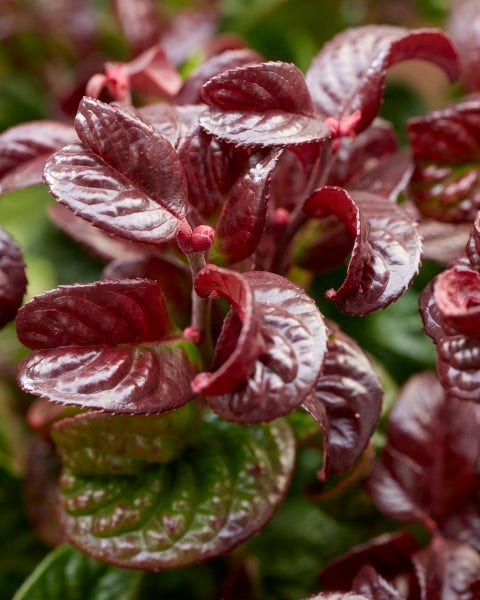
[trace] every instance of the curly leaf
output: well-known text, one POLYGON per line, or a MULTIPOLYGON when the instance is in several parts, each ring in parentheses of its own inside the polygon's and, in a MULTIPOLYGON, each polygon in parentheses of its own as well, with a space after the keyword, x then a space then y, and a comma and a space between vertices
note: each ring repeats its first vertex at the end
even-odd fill
POLYGON ((306 81, 312 97, 316 112, 323 119, 331 117, 338 119, 347 117, 356 110, 361 110, 361 119, 357 127, 358 132, 366 128, 377 115, 380 107, 387 69, 394 64, 411 59, 422 59, 431 62, 444 70, 452 81, 458 77, 458 67, 455 49, 447 36, 438 30, 430 29, 407 30, 403 28, 390 26, 369 25, 346 30, 339 34, 326 44, 314 59, 306 76, 306 81))
POLYGON ((304 210, 308 215, 315 217, 323 217, 333 214, 344 224, 355 239, 345 281, 339 289, 327 291, 327 297, 335 301, 341 310, 349 314, 362 315, 384 308, 396 300, 406 291, 419 267, 421 251, 421 239, 416 222, 400 207, 374 194, 361 191, 348 192, 340 187, 322 187, 314 192, 305 203, 304 210))
POLYGON ((63 286, 39 296, 23 307, 17 319, 17 332, 20 340, 35 351, 20 364, 19 381, 24 390, 56 402, 124 413, 164 412, 183 405, 191 398, 190 382, 198 366, 198 352, 192 343, 171 336, 171 327, 166 310, 163 295, 155 282, 142 280, 99 282, 85 285, 63 286))
POLYGON ((471 222, 480 208, 479 178, 480 174, 480 100, 465 100, 456 104, 422 117, 409 120, 407 131, 413 151, 416 167, 410 186, 411 194, 422 215, 447 222, 471 222))
POLYGON ((4 229, 0 227, 0 328, 5 325, 14 318, 21 303, 26 289, 27 281, 25 273, 25 266, 20 248, 7 233, 4 229))
POLYGON ((58 547, 47 555, 24 583, 14 596, 14 600, 76 600, 80 597, 86 600, 134 600, 137 596, 138 589, 142 574, 134 571, 115 568, 107 565, 103 562, 97 562, 67 544, 58 547))
POLYGON ((322 317, 313 301, 298 287, 282 277, 266 272, 252 272, 241 275, 208 264, 199 274, 194 287, 201 296, 206 297, 213 293, 227 298, 234 306, 225 319, 215 352, 214 372, 198 374, 192 384, 195 392, 206 395, 209 404, 216 413, 226 419, 241 422, 269 421, 292 411, 302 403, 314 385, 321 367, 326 346, 326 332, 322 317), (245 297, 249 301, 239 305, 227 290, 227 285, 238 280, 242 282, 245 297))
POLYGON ((72 127, 59 122, 46 120, 44 121, 36 121, 15 126, 9 129, 0 135, 0 191, 4 192, 22 188, 42 182, 43 172, 45 164, 51 155, 62 147, 75 141, 77 137, 72 127))
POLYGON ((439 311, 442 323, 458 332, 472 338, 480 339, 480 275, 476 270, 453 268, 445 271, 436 277, 434 285, 434 300, 439 311))
POLYGON ((342 472, 351 467, 366 447, 374 431, 380 415, 383 393, 378 377, 368 359, 358 345, 350 337, 335 329, 329 336, 323 369, 311 393, 303 405, 324 431, 324 463, 322 469, 322 477, 342 472))
MULTIPOLYGON (((212 419, 203 425, 195 439, 182 455, 168 464, 155 462, 133 474, 112 474, 109 469, 102 475, 88 476, 66 469, 61 479, 60 501, 63 526, 69 540, 90 555, 120 566, 142 569, 158 570, 183 566, 226 553, 266 524, 284 496, 294 464, 295 447, 293 435, 286 422, 278 421, 267 426, 242 427, 212 419)), ((119 465, 125 457, 118 455, 119 465)), ((69 426, 65 423, 65 437, 69 426)), ((109 429, 107 425, 104 435, 108 435, 109 429)))
POLYGON ((157 133, 143 121, 124 112, 117 108, 89 98, 83 98, 74 124, 82 144, 70 145, 54 155, 45 166, 45 180, 52 194, 76 213, 107 232, 134 241, 158 244, 174 238, 180 220, 184 217, 187 192, 186 180, 178 157, 168 141, 157 133))
POLYGON ((470 233, 468 241, 466 247, 466 254, 471 265, 474 270, 480 271, 480 211, 476 216, 472 227, 470 233))
POLYGON ((437 367, 439 378, 447 394, 463 400, 469 400, 475 402, 480 402, 480 341, 461 335, 447 335, 439 341, 437 348, 438 356, 437 367))
POLYGON ((255 154, 251 156, 245 171, 236 183, 228 199, 224 205, 216 227, 219 246, 224 256, 231 262, 238 262, 250 256, 256 249, 264 230, 269 199, 271 178, 279 158, 280 151, 271 151, 265 156, 255 154))
POLYGON ((466 501, 476 485, 476 467, 480 452, 480 443, 477 433, 479 416, 474 405, 452 398, 447 398, 433 373, 425 373, 412 377, 404 387, 390 415, 388 431, 388 442, 381 459, 375 466, 368 483, 368 489, 378 507, 388 515, 399 520, 418 519, 431 528, 433 518, 438 524, 466 501))

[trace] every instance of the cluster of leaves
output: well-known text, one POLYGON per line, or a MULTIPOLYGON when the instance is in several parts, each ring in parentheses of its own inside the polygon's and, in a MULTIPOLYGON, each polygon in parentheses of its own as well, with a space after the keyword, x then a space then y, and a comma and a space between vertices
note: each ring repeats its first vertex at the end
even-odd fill
MULTIPOLYGON (((35 297, 20 308, 27 283, 20 248, 3 229, 0 235, 0 325, 15 318, 18 340, 33 351, 17 367, 20 388, 36 397, 26 416, 36 436, 30 455, 28 483, 32 519, 44 539, 55 545, 67 540, 106 567, 66 546, 56 550, 17 594, 19 598, 49 595, 52 573, 73 572, 100 595, 111 578, 132 596, 140 584, 139 573, 116 568, 156 571, 191 565, 227 553, 262 529, 281 506, 309 445, 322 455, 315 478, 327 497, 329 481, 343 489, 370 468, 371 440, 381 416, 383 390, 377 371, 359 345, 323 314, 307 292, 309 277, 348 263, 342 284, 325 295, 344 313, 358 318, 388 307, 405 293, 420 268, 423 230, 429 256, 449 261, 467 240, 466 253, 427 286, 421 301, 425 329, 437 345, 439 381, 434 373, 419 374, 406 384, 391 413, 384 448, 366 483, 375 505, 393 521, 416 521, 432 539, 423 547, 407 532, 388 534, 352 550, 323 570, 321 598, 475 598, 480 592, 478 517, 479 412, 474 402, 479 400, 480 221, 477 182, 479 100, 473 97, 408 123, 412 153, 400 149, 392 124, 378 117, 388 68, 405 60, 420 59, 439 67, 452 82, 471 70, 471 46, 460 47, 461 66, 453 43, 441 30, 369 25, 344 31, 324 45, 305 74, 291 63, 267 61, 236 38, 225 36, 211 40, 203 62, 183 81, 177 69, 192 47, 175 57, 179 36, 163 31, 153 13, 156 3, 143 0, 141 26, 136 28, 131 1, 114 3, 134 58, 110 64, 89 79, 73 123, 50 120, 17 125, 0 136, 0 186, 4 193, 44 181, 56 202, 49 215, 57 226, 107 263, 102 281, 60 286, 35 297), (437 239, 452 232, 456 241, 436 254, 437 239), (396 202, 403 191, 410 197, 403 205, 396 202)), ((477 47, 471 1, 464 0, 452 15, 452 32, 468 22, 470 43, 477 47)), ((223 596, 235 598, 244 583, 254 586, 254 577, 244 564, 227 577, 223 596)), ((213 20, 207 10, 196 45, 211 34, 213 20)), ((466 76, 467 85, 475 91, 476 81, 466 76)))

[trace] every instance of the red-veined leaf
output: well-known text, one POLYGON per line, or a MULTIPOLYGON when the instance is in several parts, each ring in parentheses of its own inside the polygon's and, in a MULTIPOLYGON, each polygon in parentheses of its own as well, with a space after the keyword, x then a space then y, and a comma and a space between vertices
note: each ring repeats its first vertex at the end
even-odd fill
POLYGON ((120 413, 161 413, 183 405, 192 397, 190 382, 198 367, 198 352, 193 344, 174 336, 166 310, 164 298, 156 282, 143 280, 110 281, 83 285, 63 286, 39 296, 24 306, 17 319, 17 333, 20 340, 35 351, 20 364, 19 381, 24 390, 56 402, 120 413))
POLYGON ((187 192, 185 176, 178 157, 168 141, 153 130, 149 125, 117 108, 89 98, 83 98, 75 122, 76 130, 83 144, 69 146, 54 155, 48 162, 45 169, 45 179, 52 194, 76 213, 109 233, 131 240, 157 244, 170 240, 174 237, 180 220, 184 217, 187 192))
POLYGON ((356 110, 361 110, 361 119, 357 126, 357 132, 365 129, 377 115, 380 107, 387 69, 396 63, 411 59, 421 59, 429 61, 443 69, 452 81, 458 77, 458 68, 456 52, 448 37, 439 30, 429 29, 408 30, 403 28, 390 26, 369 25, 346 30, 339 34, 326 44, 314 60, 305 77, 318 115, 323 119, 331 117, 338 119, 346 118, 356 110))
POLYGON ((25 273, 25 266, 20 248, 8 234, 4 229, 0 227, 0 327, 2 327, 14 318, 17 311, 21 304, 27 285, 27 281, 25 273))
POLYGON ((330 299, 334 300, 341 310, 349 314, 361 315, 384 308, 397 299, 409 286, 419 267, 421 251, 421 240, 416 222, 400 207, 374 194, 361 191, 348 192, 339 187, 324 187, 314 192, 305 204, 304 211, 309 215, 315 217, 323 217, 333 214, 343 223, 355 239, 345 281, 338 290, 331 290, 326 294, 330 299))

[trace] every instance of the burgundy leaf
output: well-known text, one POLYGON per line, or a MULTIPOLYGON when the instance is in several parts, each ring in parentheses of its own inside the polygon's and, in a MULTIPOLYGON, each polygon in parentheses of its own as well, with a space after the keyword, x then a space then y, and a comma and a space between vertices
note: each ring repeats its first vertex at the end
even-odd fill
POLYGON ((280 62, 268 62, 227 71, 209 80, 202 88, 203 99, 212 107, 200 116, 200 123, 205 130, 223 140, 237 145, 282 146, 325 140, 330 134, 330 129, 321 121, 313 117, 313 106, 302 74, 294 65, 280 62))
MULTIPOLYGON (((279 158, 277 167, 273 172, 271 184, 271 200, 269 204, 272 212, 279 208, 283 208, 290 212, 304 199, 311 171, 309 168, 310 164, 305 165, 304 161, 296 152, 284 149, 279 158)), ((318 149, 318 144, 313 145, 318 149)))
POLYGON ((158 244, 169 240, 174 237, 180 220, 184 218, 187 191, 185 177, 178 157, 168 141, 142 121, 121 111, 117 108, 89 98, 83 98, 74 125, 83 144, 70 146, 55 154, 45 166, 45 179, 52 194, 76 213, 109 233, 131 240, 158 244))
POLYGON ((455 44, 458 51, 462 70, 462 79, 468 90, 475 91, 480 89, 480 20, 480 12, 477 0, 456 0, 452 3, 448 30, 455 44))
POLYGON ((344 471, 352 466, 366 447, 379 419, 382 403, 383 391, 378 378, 369 361, 358 345, 349 337, 338 330, 333 330, 329 336, 323 369, 311 393, 303 405, 324 431, 324 461, 322 469, 323 478, 344 471))
POLYGON ((353 582, 353 589, 358 592, 363 594, 372 600, 403 600, 403 598, 386 580, 377 573, 373 567, 366 565, 359 572, 356 576, 353 582))
POLYGON ((411 59, 421 59, 429 61, 443 69, 452 82, 458 75, 458 68, 456 52, 448 38, 440 30, 428 29, 408 30, 401 27, 369 25, 361 27, 349 29, 339 34, 326 44, 314 59, 306 77, 307 82, 317 114, 323 119, 331 117, 338 119, 346 118, 356 110, 361 110, 361 119, 357 127, 357 132, 365 129, 377 115, 380 107, 387 68, 397 63, 411 59))
POLYGON ((424 331, 428 335, 429 335, 436 344, 441 340, 446 332, 456 333, 447 328, 443 321, 434 297, 434 287, 433 282, 430 282, 421 294, 420 301, 420 313, 422 318, 424 331))
POLYGON ((280 151, 271 150, 267 155, 253 154, 250 158, 245 171, 236 183, 228 199, 224 205, 216 227, 216 232, 219 246, 224 256, 231 262, 238 262, 250 256, 255 250, 264 231, 272 176, 280 155, 280 151))
POLYGON ((325 325, 314 303, 301 289, 280 276, 265 272, 252 272, 241 275, 211 265, 204 268, 197 277, 195 288, 199 296, 219 295, 228 299, 233 306, 233 310, 227 315, 216 348, 213 373, 200 373, 193 381, 194 392, 205 394, 212 409, 223 418, 240 422, 268 421, 292 411, 302 403, 314 384, 321 368, 326 345, 325 325))
POLYGON ((452 398, 447 398, 435 376, 429 372, 412 377, 404 387, 390 415, 388 431, 388 442, 381 459, 376 465, 368 483, 368 489, 378 507, 388 515, 399 520, 419 519, 431 528, 431 518, 440 523, 467 500, 476 484, 476 467, 480 452, 480 441, 477 434, 479 416, 474 405, 452 398))
POLYGON ((323 587, 327 589, 350 590, 355 576, 359 569, 365 565, 370 564, 385 578, 392 579, 411 570, 411 556, 419 547, 418 542, 408 532, 397 532, 384 534, 352 549, 346 554, 338 558, 320 573, 320 581, 323 587))
POLYGON ((84 285, 62 286, 37 297, 23 307, 17 318, 17 333, 20 340, 35 351, 20 364, 19 381, 24 390, 56 402, 120 413, 159 413, 184 405, 191 397, 190 382, 196 370, 198 360, 195 345, 173 336, 162 293, 155 282, 142 280, 108 281, 84 285))
POLYGON ((212 57, 197 68, 185 81, 175 100, 177 104, 194 104, 203 102, 201 91, 203 85, 213 77, 231 69, 242 67, 262 62, 262 58, 259 54, 252 50, 247 48, 235 50, 227 51, 212 57))
POLYGON ((137 109, 137 114, 145 121, 153 126, 155 130, 168 140, 175 149, 179 148, 189 134, 196 126, 198 122, 198 118, 201 113, 205 109, 205 105, 190 105, 180 106, 167 104, 163 102, 147 105, 137 109))
POLYGON ((461 598, 465 600, 477 600, 480 589, 480 554, 468 545, 444 539, 439 536, 435 536, 429 546, 413 555, 413 559, 421 591, 421 600, 429 600, 433 598, 461 598))
POLYGON ((247 157, 245 153, 209 135, 197 126, 187 134, 178 149, 178 154, 186 174, 188 189, 189 205, 193 206, 201 216, 208 217, 217 211, 224 203, 232 187, 246 166, 247 157))
POLYGON ((322 593, 324 592, 309 597, 305 600, 370 600, 366 596, 351 592, 345 594, 343 593, 334 593, 336 592, 328 593, 322 593))
MULTIPOLYGON (((452 260, 465 252, 465 248, 469 239, 470 224, 457 224, 447 223, 431 219, 422 219, 419 224, 424 246, 423 259, 431 260, 446 265, 452 260)), ((480 259, 477 265, 480 266, 480 259)))
POLYGON ((0 135, 0 190, 4 192, 22 188, 42 182, 43 170, 46 162, 51 155, 62 147, 75 141, 77 137, 72 127, 56 121, 37 121, 26 123, 12 127, 0 135))
POLYGON ((107 262, 121 257, 126 260, 150 254, 154 252, 158 252, 158 248, 154 246, 132 242, 112 235, 92 225, 81 217, 77 217, 70 209, 60 203, 56 203, 48 206, 47 212, 49 217, 54 224, 76 241, 84 246, 94 254, 107 262))
POLYGON ((27 281, 25 273, 25 266, 20 248, 7 233, 4 229, 0 227, 0 328, 5 325, 14 318, 21 303, 26 289, 27 281))
POLYGON ((156 0, 112 0, 115 14, 122 30, 123 35, 133 51, 135 56, 151 46, 159 40, 161 28, 156 0))
POLYGON ((446 537, 472 546, 478 552, 480 552, 480 514, 478 505, 463 507, 456 513, 450 516, 442 528, 446 537))
POLYGON ((440 380, 447 394, 463 400, 469 400, 475 402, 480 402, 480 341, 463 335, 451 336, 447 335, 440 340, 437 347, 438 356, 437 367, 440 380))
POLYGON ((175 96, 179 90, 182 84, 182 80, 178 72, 168 59, 162 46, 158 44, 149 48, 135 59, 124 65, 128 73, 131 86, 140 93, 150 96, 167 97, 175 96))
POLYGON ((480 206, 479 177, 480 173, 478 162, 480 158, 480 100, 465 100, 456 104, 423 117, 411 119, 408 124, 408 134, 413 150, 416 167, 411 184, 411 193, 419 209, 424 216, 450 222, 472 222, 480 206))
POLYGON ((183 328, 189 325, 191 310, 191 276, 188 267, 184 264, 170 259, 166 256, 144 256, 133 258, 129 260, 118 259, 110 263, 106 268, 103 275, 103 279, 121 279, 144 278, 156 281, 165 294, 165 298, 169 313, 177 325, 183 328))
POLYGON ((436 277, 434 287, 434 300, 441 316, 442 323, 471 338, 480 338, 480 275, 476 270, 452 268, 445 271, 436 277))
POLYGON ((469 238, 466 247, 466 253, 468 257, 470 263, 473 269, 480 271, 480 211, 476 216, 473 225, 471 229, 469 238))
POLYGON ((406 291, 419 267, 421 248, 421 240, 417 225, 402 208, 374 194, 357 190, 349 194, 346 190, 336 187, 324 187, 314 192, 305 204, 304 211, 310 216, 323 217, 333 214, 345 225, 355 239, 345 281, 339 289, 327 291, 327 297, 335 301, 341 310, 349 314, 362 315, 386 307, 406 291))

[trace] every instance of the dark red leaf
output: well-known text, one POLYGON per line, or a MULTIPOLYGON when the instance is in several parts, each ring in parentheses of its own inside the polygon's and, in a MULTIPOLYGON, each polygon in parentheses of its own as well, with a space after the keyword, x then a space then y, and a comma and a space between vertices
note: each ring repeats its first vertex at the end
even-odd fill
POLYGON ((480 207, 479 180, 480 171, 478 165, 480 158, 480 100, 465 100, 456 104, 423 117, 411 119, 408 124, 408 134, 413 150, 416 167, 411 184, 411 193, 419 209, 424 216, 450 222, 471 222, 480 207))
POLYGON ((378 378, 369 361, 358 345, 349 337, 335 328, 329 335, 323 369, 312 391, 303 405, 324 431, 324 461, 322 469, 322 478, 344 471, 352 466, 366 447, 374 431, 379 418, 382 404, 383 391, 378 378))
POLYGON ((472 546, 478 552, 480 552, 480 513, 478 504, 475 505, 463 507, 456 513, 450 516, 444 525, 442 529, 446 537, 472 546))
POLYGON ((130 46, 135 56, 151 46, 159 40, 161 29, 159 14, 155 0, 112 0, 114 11, 121 28, 123 35, 130 46))
POLYGON ((454 333, 454 332, 444 324, 439 310, 436 304, 434 296, 434 285, 431 281, 423 291, 420 298, 420 312, 422 319, 425 333, 431 337, 433 341, 437 344, 447 332, 454 333))
POLYGON ((22 188, 42 182, 45 163, 54 152, 75 141, 77 137, 72 127, 56 121, 36 121, 15 126, 0 134, 0 190, 4 192, 22 188))
POLYGON ((480 90, 480 12, 477 0, 455 0, 451 6, 450 18, 448 26, 448 31, 454 41, 459 54, 460 61, 462 69, 462 81, 470 91, 480 90))
POLYGON ((378 507, 388 515, 399 520, 419 519, 431 528, 431 518, 440 523, 467 500, 476 484, 476 467, 480 452, 480 441, 477 434, 479 422, 479 415, 474 405, 446 396, 436 377, 429 372, 412 377, 404 387, 390 415, 388 431, 388 443, 379 462, 375 466, 368 483, 368 489, 378 507))
POLYGON ((197 351, 193 344, 173 336, 162 293, 155 282, 142 280, 108 281, 84 285, 63 286, 39 296, 24 306, 17 319, 17 333, 20 340, 35 351, 20 364, 19 381, 24 390, 56 402, 120 413, 161 413, 183 405, 191 398, 190 382, 198 367, 197 351))
POLYGON ((387 68, 397 63, 411 59, 421 59, 429 61, 443 69, 452 81, 458 77, 458 68, 456 52, 448 38, 440 30, 428 29, 408 30, 401 27, 369 25, 361 27, 349 29, 339 34, 326 44, 314 59, 306 77, 307 82, 317 114, 323 119, 330 117, 338 119, 346 118, 356 110, 361 110, 361 119, 356 128, 357 132, 366 128, 377 115, 380 107, 387 68))
POLYGON ((421 591, 421 600, 429 600, 435 598, 460 598, 464 600, 477 600, 480 589, 480 554, 467 544, 463 544, 445 539, 439 536, 435 536, 429 546, 413 555, 413 559, 421 591))
POLYGON ((196 128, 198 122, 198 118, 205 108, 205 104, 180 106, 167 104, 163 102, 144 106, 137 109, 137 114, 145 121, 153 126, 155 130, 168 140, 175 149, 179 148, 191 131, 196 128))
POLYGON ((280 276, 265 272, 252 272, 241 275, 211 265, 204 268, 197 277, 195 288, 199 296, 219 295, 228 299, 233 306, 233 310, 227 315, 217 345, 213 372, 198 374, 193 383, 194 391, 206 395, 211 408, 223 418, 240 422, 268 421, 290 412, 304 401, 315 382, 321 368, 326 345, 326 331, 322 318, 314 303, 301 289, 280 276))
POLYGON ((480 275, 476 270, 452 268, 445 271, 436 277, 434 287, 434 301, 440 313, 442 323, 450 327, 457 332, 472 338, 480 338, 480 275))
POLYGON ((399 594, 386 580, 377 573, 373 567, 366 565, 359 572, 356 576, 353 582, 353 589, 358 592, 363 594, 372 600, 403 600, 404 597, 399 594))
POLYGON ((228 199, 224 205, 216 227, 216 232, 219 245, 223 255, 231 262, 238 262, 250 256, 256 249, 264 230, 270 192, 270 186, 272 175, 280 155, 280 151, 272 150, 265 155, 259 154, 253 154, 248 161, 245 171, 236 183, 228 199))
POLYGON ((466 247, 466 253, 468 257, 470 263, 473 269, 480 271, 480 211, 476 216, 470 234, 466 247))
POLYGON ((135 241, 158 244, 173 239, 180 220, 184 218, 187 192, 186 180, 179 159, 169 142, 144 122, 114 107, 89 98, 83 98, 75 122, 76 130, 83 144, 70 146, 55 154, 45 166, 45 179, 52 194, 76 213, 109 233, 135 241))
POLYGON ((177 94, 182 84, 182 80, 178 72, 168 59, 162 46, 158 44, 149 48, 135 59, 124 65, 127 70, 132 88, 143 94, 150 96, 165 97, 169 98, 177 94))
POLYGON ((438 342, 437 349, 438 355, 437 368, 440 380, 447 394, 463 400, 469 400, 475 402, 480 402, 480 341, 461 335, 447 335, 438 342))
POLYGON ((385 534, 353 548, 346 554, 338 558, 320 573, 320 582, 325 589, 350 590, 355 576, 362 566, 370 564, 384 577, 388 579, 393 579, 411 569, 411 556, 419 547, 418 542, 408 532, 396 532, 385 534))
POLYGON ((370 600, 366 596, 357 594, 352 592, 346 593, 334 593, 336 592, 328 593, 322 593, 324 592, 309 597, 305 600, 370 600))
MULTIPOLYGON (((447 223, 431 219, 422 219, 419 224, 424 246, 423 255, 424 259, 431 260, 446 265, 454 259, 465 252, 465 248, 469 239, 470 224, 457 224, 447 223)), ((477 265, 480 266, 480 260, 477 265)))
POLYGON ((25 266, 20 248, 7 233, 4 229, 0 227, 0 328, 5 325, 14 318, 17 311, 21 304, 27 285, 27 281, 25 273, 25 266))
POLYGON ((201 90, 203 85, 213 77, 231 69, 242 67, 262 62, 262 58, 259 54, 252 50, 247 48, 235 50, 227 51, 212 57, 197 68, 185 81, 175 100, 179 104, 194 104, 203 102, 201 90))
POLYGON ((158 252, 158 247, 149 245, 132 242, 121 238, 116 237, 92 225, 81 217, 77 217, 70 209, 60 203, 56 203, 48 206, 48 215, 54 224, 76 241, 83 245, 90 251, 107 262, 121 257, 126 260, 150 254, 154 252, 158 252))
POLYGON ((304 211, 309 215, 315 217, 323 217, 333 214, 344 224, 355 239, 345 281, 338 290, 330 290, 326 296, 335 301, 341 310, 349 314, 362 315, 386 307, 406 291, 419 267, 421 251, 421 240, 416 222, 400 207, 374 194, 360 191, 348 192, 340 187, 324 187, 314 192, 305 204, 304 211))

